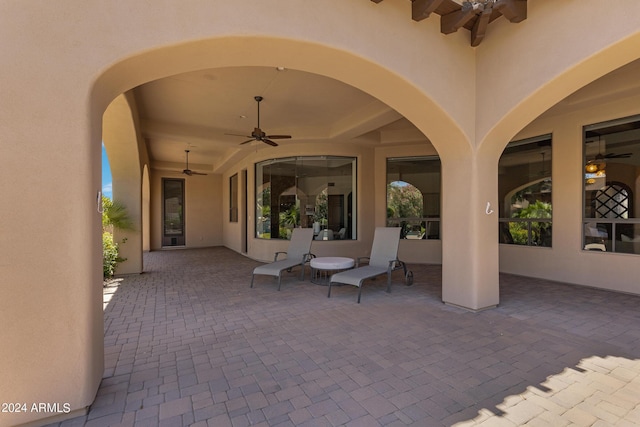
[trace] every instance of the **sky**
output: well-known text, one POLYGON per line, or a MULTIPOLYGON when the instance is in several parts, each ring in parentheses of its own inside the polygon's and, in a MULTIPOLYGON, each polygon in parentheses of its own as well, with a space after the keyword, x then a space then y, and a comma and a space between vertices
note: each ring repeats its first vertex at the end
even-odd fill
POLYGON ((106 151, 104 144, 102 146, 102 191, 103 195, 108 196, 106 197, 112 198, 112 178, 109 161, 107 156, 106 151))

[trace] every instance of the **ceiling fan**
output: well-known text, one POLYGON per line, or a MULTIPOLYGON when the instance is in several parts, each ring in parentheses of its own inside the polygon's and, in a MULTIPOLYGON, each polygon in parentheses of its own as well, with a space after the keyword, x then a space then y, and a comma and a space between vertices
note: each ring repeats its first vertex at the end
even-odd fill
POLYGON ((247 135, 227 134, 228 135, 238 136, 242 136, 250 139, 241 143, 240 145, 246 144, 253 141, 259 141, 272 146, 279 146, 271 139, 287 139, 291 138, 291 135, 267 135, 260 127, 260 103, 264 98, 261 96, 255 96, 254 98, 257 103, 257 127, 255 127, 251 135, 247 135))
POLYGON ((186 156, 186 168, 181 172, 184 174, 189 176, 196 175, 208 175, 205 173, 201 173, 193 171, 190 169, 189 168, 189 163, 188 158, 190 150, 185 150, 186 156))
MULTIPOLYGON (((599 134, 597 140, 599 147, 598 153, 595 157, 594 161, 602 161, 606 159, 623 158, 628 158, 634 154, 630 152, 617 154, 613 152, 608 153, 604 154, 602 152, 602 144, 601 146, 602 140, 599 134)), ((591 141, 587 141, 587 143, 593 142, 597 141, 595 139, 591 141)))

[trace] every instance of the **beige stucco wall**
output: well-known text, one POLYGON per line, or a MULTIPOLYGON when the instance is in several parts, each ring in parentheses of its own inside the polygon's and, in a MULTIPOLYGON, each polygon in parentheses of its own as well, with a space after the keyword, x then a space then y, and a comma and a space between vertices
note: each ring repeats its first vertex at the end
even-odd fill
MULTIPOLYGON (((516 25, 500 20, 493 23, 480 49, 470 49, 465 30, 449 36, 439 34, 439 20, 434 17, 418 24, 410 21, 410 1, 388 0, 378 4, 365 0, 309 2, 294 0, 248 0, 197 2, 170 0, 152 9, 147 1, 101 2, 23 0, 3 3, 0 18, 0 93, 0 196, 11 203, 0 204, 0 272, 2 297, 0 301, 0 402, 69 402, 73 410, 82 410, 93 401, 103 370, 103 345, 100 222, 96 199, 100 186, 100 147, 103 112, 116 96, 141 83, 182 72, 211 67, 280 64, 342 80, 378 98, 409 119, 430 138, 443 160, 443 299, 473 309, 497 303, 497 217, 484 214, 487 200, 496 207, 496 163, 503 146, 521 129, 558 100, 592 80, 638 56, 640 1, 619 0, 606 6, 607 19, 603 19, 602 1, 558 2, 530 1, 529 20, 516 25), (461 190, 468 192, 468 198, 458 197, 461 190)), ((546 265, 559 267, 553 278, 569 280, 615 275, 618 288, 637 290, 631 277, 639 275, 636 257, 608 254, 607 268, 595 271, 594 254, 573 254, 580 206, 577 174, 555 190, 567 196, 566 212, 554 211, 554 220, 567 226, 571 246, 546 265), (566 257, 579 263, 573 270, 558 264, 566 257)), ((201 207, 203 232, 191 246, 221 244, 233 237, 225 235, 213 216, 217 209, 207 201, 201 207)), ((210 176, 186 187, 188 192, 207 194, 216 187, 221 193, 225 181, 222 176, 210 176)), ((0 424, 9 425, 40 419, 50 414, 31 413, 4 417, 0 424)), ((275 248, 250 241, 251 256, 262 259, 275 248)), ((359 194, 358 206, 362 213, 380 208, 359 194)), ((151 171, 152 199, 156 199, 160 176, 151 171)), ((359 236, 372 232, 374 221, 359 224, 359 236)), ((575 140, 576 125, 555 130, 575 140)), ((363 161, 374 163, 375 154, 362 154, 363 161)), ((358 178, 374 181, 374 169, 358 178)), ((352 249, 359 252, 369 249, 364 245, 352 249)))
POLYGON ((143 162, 140 154, 146 152, 144 144, 139 134, 139 128, 135 103, 132 98, 121 95, 109 105, 103 116, 103 140, 108 158, 116 160, 111 165, 111 170, 113 182, 113 200, 125 206, 132 223, 131 229, 127 230, 113 229, 114 240, 119 246, 119 256, 127 260, 117 264, 116 274, 128 274, 139 273, 143 271, 142 252, 143 231, 142 198, 142 174, 141 169, 143 162))
POLYGON ((188 176, 178 173, 152 169, 150 182, 151 192, 151 250, 157 250, 162 249, 162 178, 174 178, 185 179, 185 231, 186 241, 184 247, 191 248, 218 246, 223 245, 222 232, 222 227, 224 216, 221 202, 222 198, 222 178, 220 174, 211 174, 204 176, 196 175, 188 176))
MULTIPOLYGON (((582 239, 583 195, 582 182, 584 178, 582 131, 583 126, 604 121, 640 114, 640 97, 634 96, 613 100, 605 101, 594 107, 583 109, 576 113, 551 116, 545 115, 524 129, 517 135, 517 139, 535 136, 547 133, 553 133, 553 155, 554 159, 552 168, 553 184, 553 248, 522 247, 511 245, 500 245, 500 270, 504 272, 633 293, 640 293, 640 285, 637 279, 640 272, 640 260, 637 255, 606 253, 596 253, 582 250, 582 239)), ((633 188, 636 195, 639 188, 633 188)))

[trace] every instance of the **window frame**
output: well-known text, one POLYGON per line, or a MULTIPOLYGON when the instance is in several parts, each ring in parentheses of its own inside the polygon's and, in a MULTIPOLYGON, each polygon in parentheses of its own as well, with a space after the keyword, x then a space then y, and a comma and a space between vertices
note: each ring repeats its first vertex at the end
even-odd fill
MULTIPOLYGON (((290 156, 263 160, 254 164, 254 211, 256 216, 254 223, 254 238, 268 240, 287 240, 291 237, 287 235, 281 236, 282 231, 280 225, 284 211, 277 210, 277 237, 272 237, 274 228, 271 209, 274 205, 272 199, 275 195, 271 193, 274 173, 269 172, 270 176, 269 181, 264 181, 265 167, 275 167, 288 164, 296 169, 294 184, 287 188, 293 190, 295 203, 298 210, 298 221, 292 226, 297 227, 313 228, 311 220, 314 214, 317 201, 298 199, 299 193, 304 193, 298 179, 305 177, 304 167, 311 167, 307 162, 320 160, 329 162, 333 160, 347 162, 337 168, 347 165, 351 168, 350 182, 347 187, 349 191, 337 194, 327 194, 327 198, 336 197, 341 197, 342 202, 339 206, 341 211, 339 224, 340 230, 334 230, 334 240, 357 241, 358 214, 357 203, 358 179, 358 156, 309 155, 308 156, 290 156), (267 182, 269 186, 270 204, 268 222, 268 233, 264 226, 260 227, 261 218, 265 218, 257 208, 266 189, 267 182)), ((325 179, 327 193, 330 187, 335 187, 336 180, 331 180, 332 175, 328 174, 323 177, 319 175, 314 175, 325 179)), ((325 229, 331 227, 331 215, 328 211, 328 222, 321 227, 325 229)), ((314 239, 320 231, 316 232, 314 227, 314 239)), ((315 194, 316 199, 322 192, 315 194)), ((278 175, 283 178, 288 175, 278 175)), ((287 206, 281 203, 277 206, 287 206)), ((309 193, 308 198, 314 195, 309 193)), ((334 175, 338 177, 345 175, 334 175)), ((264 212, 264 205, 261 212, 264 212)))
POLYGON ((442 191, 442 163, 439 155, 424 155, 422 156, 413 156, 387 157, 385 160, 385 223, 387 227, 400 227, 404 230, 401 233, 401 239, 406 240, 441 240, 442 191), (421 217, 406 217, 388 218, 389 207, 389 185, 393 182, 401 181, 406 183, 419 190, 415 185, 407 181, 402 180, 400 176, 398 180, 390 181, 390 163, 413 161, 438 162, 438 172, 439 188, 437 193, 421 193, 423 200, 423 209, 421 217), (438 216, 433 216, 425 215, 424 208, 426 204, 425 197, 437 195, 438 203, 438 216), (416 229, 420 226, 420 230, 416 229))
MULTIPOLYGON (((554 196, 553 187, 553 133, 549 133, 527 138, 511 141, 506 145, 498 161, 498 178, 499 210, 498 227, 498 238, 499 244, 528 247, 549 248, 553 248, 553 200, 554 196), (523 185, 515 187, 503 194, 501 193, 500 188, 501 173, 500 172, 501 162, 506 151, 510 148, 514 148, 534 144, 544 147, 541 143, 549 141, 549 158, 542 157, 541 163, 542 173, 546 169, 545 162, 549 161, 549 179, 544 178, 531 184, 531 174, 527 175, 528 182, 523 185), (550 207, 549 217, 539 217, 527 218, 511 217, 511 210, 508 217, 505 205, 506 196, 511 193, 516 194, 520 191, 525 191, 530 188, 535 186, 541 182, 540 189, 548 184, 550 194, 549 203, 542 200, 536 200, 536 204, 539 201, 543 204, 548 203, 550 207), (526 228, 526 243, 517 243, 513 238, 511 227, 512 222, 514 224, 524 224, 526 228), (539 227, 538 238, 534 241, 533 237, 535 233, 534 227, 539 227), (542 237, 542 229, 550 235, 542 237), (535 244, 539 240, 544 244, 535 244)), ((541 148, 540 153, 544 153, 544 148, 541 148)), ((535 150, 526 150, 532 152, 535 150)), ((546 193, 543 190, 541 194, 546 193)))
POLYGON ((229 222, 233 223, 237 223, 239 221, 238 216, 238 173, 236 173, 229 177, 229 222))
MULTIPOLYGON (((592 217, 587 217, 587 191, 598 191, 602 189, 594 189, 588 190, 586 186, 590 185, 585 167, 588 161, 587 146, 588 133, 600 130, 611 129, 610 133, 605 131, 598 133, 599 142, 601 137, 640 129, 640 114, 584 125, 582 129, 582 166, 580 171, 582 179, 582 198, 581 251, 634 255, 640 255, 640 217, 636 216, 638 210, 634 203, 636 196, 633 189, 627 183, 618 181, 615 177, 611 179, 605 172, 603 188, 618 185, 624 187, 629 193, 628 197, 632 204, 628 207, 630 218, 621 218, 597 217, 595 208, 592 217), (625 229, 631 230, 631 238, 625 234, 625 229), (617 131, 612 129, 619 127, 617 131)), ((605 157, 606 169, 610 168, 612 162, 605 157)), ((598 148, 598 152, 607 151, 605 142, 605 149, 598 148)), ((636 175, 636 180, 640 178, 636 175)), ((595 197, 590 198, 595 201, 595 197)))

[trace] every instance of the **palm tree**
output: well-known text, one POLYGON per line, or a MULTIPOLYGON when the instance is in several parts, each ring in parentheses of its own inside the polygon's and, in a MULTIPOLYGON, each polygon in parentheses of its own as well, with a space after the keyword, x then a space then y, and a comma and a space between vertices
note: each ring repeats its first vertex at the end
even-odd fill
POLYGON ((102 205, 103 209, 102 216, 102 221, 103 231, 113 231, 113 229, 126 230, 133 230, 133 223, 128 214, 126 207, 121 202, 113 200, 103 195, 102 198, 102 205))

